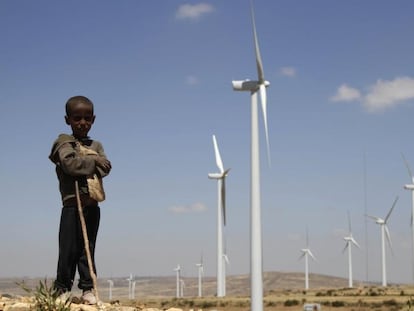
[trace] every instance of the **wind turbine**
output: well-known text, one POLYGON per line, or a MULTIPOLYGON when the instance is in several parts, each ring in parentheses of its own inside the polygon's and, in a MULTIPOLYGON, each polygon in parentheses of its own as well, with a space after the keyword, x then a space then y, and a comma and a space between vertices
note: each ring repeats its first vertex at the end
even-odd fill
POLYGON ((202 255, 201 258, 200 263, 196 264, 196 265, 198 268, 198 297, 202 297, 202 279, 204 274, 203 257, 202 255))
POLYGON ((412 264, 413 266, 412 271, 413 275, 412 278, 414 283, 414 177, 411 170, 407 160, 405 158, 403 154, 401 154, 411 179, 411 184, 408 184, 404 185, 404 189, 409 190, 411 190, 412 197, 412 201, 411 218, 410 223, 412 231, 412 264))
POLYGON ((346 242, 345 248, 343 249, 343 253, 348 247, 348 255, 349 275, 349 288, 351 288, 353 287, 353 283, 352 264, 352 244, 353 244, 359 248, 360 248, 359 244, 357 242, 353 237, 352 233, 350 215, 348 210, 348 219, 349 231, 349 235, 343 238, 346 242))
POLYGON ((233 90, 240 91, 249 91, 251 95, 251 165, 250 222, 250 268, 251 290, 251 311, 263 311, 263 280, 262 257, 261 207, 260 200, 260 172, 258 114, 258 91, 260 95, 265 130, 269 165, 270 163, 270 153, 267 123, 267 109, 266 88, 271 84, 265 80, 263 68, 256 31, 255 21, 253 9, 253 5, 251 2, 251 12, 256 59, 256 63, 258 76, 258 80, 254 81, 249 80, 237 81, 232 81, 233 90))
POLYGON ((126 279, 128 282, 128 299, 132 299, 132 285, 133 277, 131 273, 128 279, 126 279))
POLYGON ((309 263, 308 256, 310 256, 313 260, 317 261, 316 260, 309 247, 308 231, 306 231, 306 248, 301 249, 302 254, 299 259, 303 258, 304 256, 305 260, 305 290, 308 290, 309 288, 309 263))
POLYGON ((108 280, 109 286, 109 299, 111 302, 112 298, 112 291, 114 284, 113 280, 108 280))
POLYGON ((223 297, 225 291, 223 281, 224 276, 223 273, 223 262, 222 258, 223 254, 223 227, 226 223, 226 218, 225 197, 226 193, 225 188, 225 179, 230 169, 224 170, 223 162, 222 161, 219 150, 215 135, 213 135, 213 142, 215 154, 216 164, 219 169, 220 173, 211 173, 207 175, 211 179, 217 179, 218 183, 218 197, 217 220, 217 297, 223 297))
POLYGON ((176 271, 176 298, 179 298, 180 296, 180 271, 181 269, 179 263, 176 268, 173 270, 176 271))
POLYGON ((385 218, 386 219, 383 219, 379 217, 367 215, 366 216, 371 218, 375 220, 376 224, 380 225, 381 231, 381 236, 382 258, 382 286, 387 286, 386 267, 386 258, 385 241, 385 237, 387 238, 389 245, 392 251, 392 248, 389 230, 387 226, 387 222, 398 200, 398 196, 397 196, 391 208, 385 218))

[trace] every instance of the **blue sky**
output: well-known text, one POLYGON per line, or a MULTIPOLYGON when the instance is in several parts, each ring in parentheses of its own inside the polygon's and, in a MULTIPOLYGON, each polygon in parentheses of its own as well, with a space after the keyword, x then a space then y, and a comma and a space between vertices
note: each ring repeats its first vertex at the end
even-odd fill
MULTIPOLYGON (((102 205, 102 216, 96 255, 99 276, 123 276, 132 273, 138 276, 173 275, 176 265, 181 264, 183 276, 197 276, 196 264, 203 253, 206 275, 215 276, 217 184, 206 175, 216 171, 212 135, 216 135, 224 165, 231 168, 227 183, 227 225, 225 229, 230 274, 249 273, 249 232, 250 94, 232 91, 231 81, 257 77, 253 44, 249 1, 81 1, 0 1, 0 92, 1 96, 0 137, 3 144, 0 160, 0 233, 2 237, 0 276, 54 276, 57 262, 57 236, 60 213, 60 200, 54 168, 48 157, 53 140, 61 133, 70 131, 64 120, 64 104, 70 96, 82 94, 94 100, 97 118, 90 135, 102 142, 114 169, 104 182, 108 198, 102 205)), ((267 165, 263 132, 261 128, 263 265, 265 271, 304 271, 304 262, 298 260, 301 248, 306 246, 305 231, 309 230, 309 246, 318 261, 311 263, 310 272, 347 277, 347 257, 342 251, 347 230, 347 210, 351 214, 353 234, 363 249, 354 251, 354 279, 375 281, 381 280, 379 227, 364 217, 365 212, 384 218, 397 195, 399 200, 389 222, 394 255, 387 254, 388 281, 413 283, 411 259, 411 194, 402 188, 410 179, 401 157, 401 151, 414 168, 414 145, 411 140, 414 108, 413 20, 414 3, 410 1, 288 1, 256 0, 254 4, 257 29, 266 79, 271 83, 268 89, 268 118, 272 166, 267 165), (369 263, 366 269, 367 248, 369 263)))

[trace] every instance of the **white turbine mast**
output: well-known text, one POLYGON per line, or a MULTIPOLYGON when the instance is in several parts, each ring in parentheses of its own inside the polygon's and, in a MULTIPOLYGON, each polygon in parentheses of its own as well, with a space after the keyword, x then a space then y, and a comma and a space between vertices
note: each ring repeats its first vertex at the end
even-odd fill
POLYGON ((114 285, 114 284, 113 280, 107 280, 109 284, 109 297, 108 297, 111 302, 112 299, 112 292, 114 285))
POLYGON ((201 258, 200 263, 199 263, 195 265, 198 267, 198 297, 202 297, 202 281, 204 273, 203 257, 201 254, 201 258))
POLYGON ((131 273, 128 279, 126 279, 128 282, 128 299, 132 299, 132 285, 133 277, 131 273))
POLYGON ((411 215, 410 224, 412 232, 412 280, 414 284, 414 222, 414 177, 412 173, 412 171, 408 162, 402 153, 401 154, 405 164, 411 180, 411 184, 406 184, 404 185, 404 189, 412 191, 411 192, 412 201, 411 208, 411 215))
POLYGON ((184 297, 184 293, 185 283, 183 279, 180 279, 180 297, 184 297))
POLYGON ((343 238, 346 242, 346 244, 343 250, 344 253, 347 248, 348 250, 348 260, 349 280, 349 288, 353 288, 353 279, 352 260, 352 244, 359 248, 360 248, 359 244, 357 242, 354 238, 352 234, 351 222, 349 210, 347 214, 348 216, 348 220, 349 234, 343 238))
POLYGON ((131 293, 131 299, 135 299, 135 295, 136 281, 135 276, 132 282, 131 293))
POLYGON ((262 255, 261 209, 260 196, 260 168, 259 145, 258 106, 258 91, 260 95, 266 137, 268 160, 270 165, 270 149, 267 124, 267 106, 266 89, 270 84, 264 77, 264 73, 256 30, 255 20, 253 8, 253 4, 251 2, 251 12, 253 31, 254 42, 258 80, 254 81, 249 80, 239 81, 232 81, 233 90, 240 91, 249 91, 251 94, 251 176, 250 229, 250 244, 250 258, 251 300, 251 311, 263 311, 263 278, 262 255))
POLYGON ((217 297, 224 297, 225 293, 223 278, 224 278, 223 269, 223 263, 222 259, 223 253, 223 225, 226 226, 226 215, 225 196, 226 198, 225 180, 227 176, 230 169, 224 170, 223 162, 222 161, 217 142, 215 135, 212 135, 215 154, 216 164, 219 170, 219 173, 211 173, 207 175, 211 179, 216 179, 218 182, 218 197, 217 220, 217 297))
POLYGON ((308 234, 308 230, 306 230, 306 248, 301 249, 302 255, 298 258, 300 259, 304 257, 305 259, 305 290, 308 290, 309 288, 309 260, 308 256, 310 256, 315 262, 316 260, 309 247, 309 241, 308 234))
POLYGON ((374 219, 376 224, 380 225, 381 232, 381 236, 382 264, 382 286, 387 286, 386 264, 386 256, 385 239, 387 239, 389 246, 392 252, 392 247, 390 235, 389 230, 387 224, 389 218, 392 212, 395 207, 398 200, 398 196, 397 196, 391 208, 388 213, 384 219, 379 217, 367 215, 366 216, 373 219, 373 221, 374 219))
POLYGON ((179 263, 176 268, 174 270, 176 273, 176 298, 180 298, 180 271, 181 269, 179 263))

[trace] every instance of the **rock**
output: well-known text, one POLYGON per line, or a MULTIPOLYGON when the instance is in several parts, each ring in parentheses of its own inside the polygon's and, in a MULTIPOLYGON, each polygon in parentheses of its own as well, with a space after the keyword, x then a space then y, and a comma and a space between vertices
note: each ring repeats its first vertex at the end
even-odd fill
POLYGON ((9 304, 5 306, 4 311, 28 311, 30 310, 32 305, 30 303, 24 302, 16 302, 18 303, 9 304))

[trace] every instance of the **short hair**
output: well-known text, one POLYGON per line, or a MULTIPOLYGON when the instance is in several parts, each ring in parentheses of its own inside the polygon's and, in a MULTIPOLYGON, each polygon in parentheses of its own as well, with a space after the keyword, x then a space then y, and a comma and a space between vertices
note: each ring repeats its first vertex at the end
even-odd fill
POLYGON ((94 107, 93 102, 88 98, 84 96, 80 96, 74 96, 68 99, 68 100, 66 103, 66 115, 69 116, 71 112, 72 108, 75 104, 82 103, 89 105, 92 107, 92 113, 94 109, 94 107))

